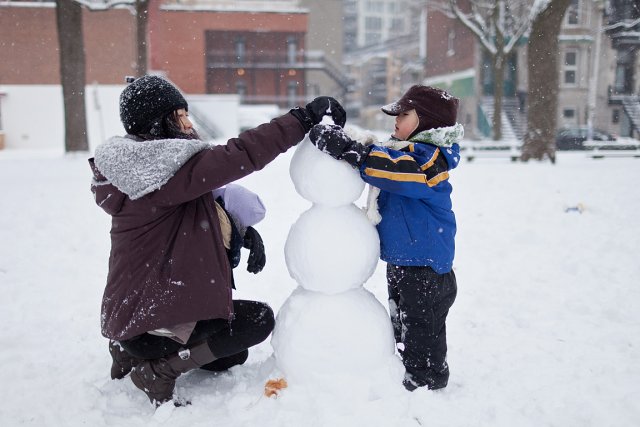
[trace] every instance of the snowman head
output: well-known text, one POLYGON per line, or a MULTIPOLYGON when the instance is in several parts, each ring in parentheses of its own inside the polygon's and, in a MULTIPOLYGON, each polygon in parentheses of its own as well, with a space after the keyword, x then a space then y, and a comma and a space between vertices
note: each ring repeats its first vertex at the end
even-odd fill
POLYGON ((297 192, 304 198, 315 204, 333 207, 351 204, 359 198, 364 188, 364 183, 360 177, 358 172, 345 162, 337 160, 315 148, 306 137, 299 145, 290 164, 290 175, 297 192))

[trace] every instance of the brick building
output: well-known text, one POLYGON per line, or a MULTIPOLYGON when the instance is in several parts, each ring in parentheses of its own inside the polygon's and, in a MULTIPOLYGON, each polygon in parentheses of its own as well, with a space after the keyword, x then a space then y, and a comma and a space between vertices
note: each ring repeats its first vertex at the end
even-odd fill
MULTIPOLYGON (((0 4, 0 81, 0 85, 60 85, 60 73, 55 3, 50 2, 11 1, 0 4)), ((91 11, 83 8, 83 23, 86 64, 86 83, 121 84, 124 76, 135 73, 135 18, 127 8, 119 8, 106 11, 91 11)))
MULTIPOLYGON (((310 9, 302 8, 298 0, 275 0, 268 2, 252 0, 149 0, 147 39, 149 72, 165 75, 187 95, 225 94, 238 97, 242 104, 272 104, 284 110, 301 104, 319 93, 324 83, 309 81, 307 74, 314 72, 330 82, 333 96, 340 97, 346 91, 348 80, 336 64, 341 58, 305 50, 310 9)), ((0 81, 0 118, 0 133, 10 134, 8 127, 21 128, 8 139, 8 147, 27 146, 44 137, 15 123, 15 119, 26 112, 17 112, 29 106, 21 93, 37 89, 55 94, 59 91, 60 77, 55 2, 12 0, 0 2, 0 81)), ((86 62, 86 83, 93 86, 95 93, 109 86, 110 96, 101 103, 109 106, 124 84, 124 76, 136 74, 136 17, 132 5, 122 4, 111 9, 83 7, 83 27, 86 62)), ((55 102, 43 111, 28 112, 38 119, 49 114, 51 125, 62 121, 60 106, 55 102)), ((98 103, 96 94, 94 100, 87 98, 88 111, 92 102, 98 103)), ((60 138, 61 130, 54 132, 54 138, 60 138)), ((109 117, 107 127, 116 121, 109 117)))
MULTIPOLYGON (((307 11, 296 6, 296 1, 280 1, 265 7, 263 2, 250 1, 238 2, 238 7, 230 9, 215 2, 192 2, 188 4, 157 0, 151 0, 149 6, 148 41, 149 70, 164 74, 185 92, 191 94, 225 94, 236 93, 255 103, 276 103, 284 107, 305 99, 305 68, 304 51, 307 26, 307 11)), ((0 63, 0 84, 59 84, 58 42, 54 2, 27 2, 14 0, 0 7, 0 57, 9 59, 0 63)), ((105 10, 90 10, 83 7, 83 25, 86 60, 87 83, 121 84, 124 76, 135 74, 135 17, 128 6, 105 10)))

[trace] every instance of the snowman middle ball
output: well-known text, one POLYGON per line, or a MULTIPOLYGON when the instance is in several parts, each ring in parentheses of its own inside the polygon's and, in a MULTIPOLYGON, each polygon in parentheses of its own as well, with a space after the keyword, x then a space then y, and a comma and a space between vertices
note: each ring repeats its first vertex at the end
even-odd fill
POLYGON ((328 207, 315 205, 301 215, 291 228, 285 246, 285 259, 291 277, 302 287, 309 290, 333 294, 357 288, 369 279, 375 270, 379 256, 379 238, 376 230, 363 213, 354 204, 338 207, 328 207))

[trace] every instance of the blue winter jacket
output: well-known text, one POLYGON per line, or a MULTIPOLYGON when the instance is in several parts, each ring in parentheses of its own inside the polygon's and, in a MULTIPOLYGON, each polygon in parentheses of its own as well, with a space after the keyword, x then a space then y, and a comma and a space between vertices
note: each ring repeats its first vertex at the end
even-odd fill
POLYGON ((454 239, 456 232, 456 223, 450 196, 452 191, 448 171, 456 167, 459 161, 459 145, 455 143, 448 147, 440 147, 431 144, 414 142, 399 151, 375 145, 360 169, 363 180, 381 190, 378 200, 379 210, 382 220, 377 226, 381 243, 381 259, 394 265, 411 266, 428 266, 440 274, 448 272, 452 269, 455 249, 454 239))

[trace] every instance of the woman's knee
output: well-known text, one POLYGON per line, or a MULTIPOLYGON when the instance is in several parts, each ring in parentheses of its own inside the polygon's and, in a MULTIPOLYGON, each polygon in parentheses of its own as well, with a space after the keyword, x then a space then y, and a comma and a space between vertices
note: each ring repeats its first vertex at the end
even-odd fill
POLYGON ((275 315, 271 307, 265 303, 259 303, 261 305, 258 317, 256 319, 256 323, 258 327, 263 333, 264 336, 262 340, 266 339, 273 330, 275 326, 275 315))
POLYGON ((235 313, 237 323, 242 323, 246 324, 246 327, 253 329, 253 334, 259 342, 264 341, 269 335, 275 327, 275 316, 271 307, 265 303, 257 301, 251 301, 239 300, 234 302, 235 313))

